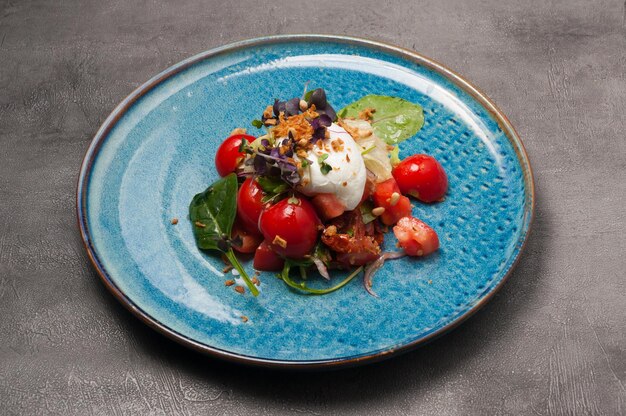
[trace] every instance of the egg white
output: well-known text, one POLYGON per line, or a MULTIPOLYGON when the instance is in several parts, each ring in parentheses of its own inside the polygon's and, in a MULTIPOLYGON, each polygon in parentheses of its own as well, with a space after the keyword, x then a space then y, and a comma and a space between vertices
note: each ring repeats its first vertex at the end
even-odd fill
POLYGON ((307 159, 311 162, 304 170, 300 189, 305 195, 312 196, 322 193, 332 193, 345 205, 346 210, 354 210, 358 205, 362 197, 367 176, 366 169, 362 155, 362 147, 354 141, 351 135, 343 128, 334 123, 328 129, 330 138, 323 140, 324 145, 322 149, 316 145, 313 149, 309 151, 307 159), (319 157, 325 154, 329 155, 323 162, 329 165, 334 169, 324 175, 320 168, 319 157), (331 143, 340 138, 343 142, 343 148, 337 151, 333 150, 331 143))

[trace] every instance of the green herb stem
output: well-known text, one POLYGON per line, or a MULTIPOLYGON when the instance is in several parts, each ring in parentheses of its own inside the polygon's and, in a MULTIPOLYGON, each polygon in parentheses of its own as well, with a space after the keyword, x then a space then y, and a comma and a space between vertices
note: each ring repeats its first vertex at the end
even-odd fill
POLYGON ((327 289, 317 289, 306 286, 304 282, 298 283, 291 279, 290 275, 289 277, 290 265, 287 261, 283 270, 278 276, 284 281, 284 283, 293 288, 301 291, 306 292, 312 295, 322 295, 330 293, 335 291, 345 286, 352 280, 363 270, 363 266, 361 266, 355 270, 353 272, 337 285, 327 289))
POLYGON ((236 257, 232 248, 229 248, 225 254, 228 259, 233 267, 237 270, 245 282, 247 286, 250 291, 255 297, 258 296, 259 292, 256 286, 252 282, 250 278, 236 257))

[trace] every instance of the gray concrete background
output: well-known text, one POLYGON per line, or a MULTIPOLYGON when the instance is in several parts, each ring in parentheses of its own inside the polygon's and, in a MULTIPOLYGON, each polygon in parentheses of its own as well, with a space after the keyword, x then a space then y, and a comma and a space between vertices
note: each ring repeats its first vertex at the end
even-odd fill
POLYGON ((200 2, 56 1, 0 0, 0 414, 45 414, 223 414, 246 415, 302 414, 391 415, 414 414, 626 414, 626 6, 623 1, 405 1, 386 5, 379 1, 255 2, 200 2), (506 286, 481 312, 452 333, 412 353, 369 367, 319 374, 278 373, 232 366, 192 353, 150 330, 124 310, 102 286, 84 254, 75 221, 75 184, 81 159, 96 129, 117 103, 149 77, 185 57, 236 40, 273 33, 334 33, 369 37, 414 49, 458 71, 487 93, 509 116, 525 143, 536 174, 537 198, 536 222, 524 256, 506 286))

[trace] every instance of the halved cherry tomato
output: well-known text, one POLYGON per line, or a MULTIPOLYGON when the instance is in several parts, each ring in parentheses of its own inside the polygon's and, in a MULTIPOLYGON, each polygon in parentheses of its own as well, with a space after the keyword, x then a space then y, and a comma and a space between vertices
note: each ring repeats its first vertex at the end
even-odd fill
POLYGON ((321 223, 311 203, 304 198, 292 197, 280 201, 262 212, 259 222, 260 230, 265 238, 271 245, 272 250, 285 257, 299 259, 310 253, 316 244, 319 232, 318 228, 321 223))
POLYGON ((263 191, 254 178, 247 178, 243 183, 238 191, 237 206, 237 219, 245 230, 249 233, 259 235, 261 234, 258 227, 259 218, 264 207, 262 200, 264 195, 263 191))
POLYGON ((437 234, 432 228, 422 221, 411 216, 407 216, 399 220, 396 226, 393 227, 393 231, 400 245, 409 256, 422 256, 427 255, 435 251, 439 248, 439 240, 437 234))
POLYGON ((405 196, 401 194, 395 179, 391 178, 383 182, 377 184, 372 197, 376 206, 381 207, 385 209, 384 213, 380 217, 383 223, 387 225, 394 225, 400 218, 411 215, 411 205, 409 199, 405 196), (393 197, 395 193, 397 196, 393 197))
POLYGON ((223 142, 221 144, 217 150, 215 158, 215 163, 218 173, 223 177, 235 171, 244 159, 245 153, 238 151, 243 139, 248 143, 255 140, 254 136, 243 134, 237 134, 229 137, 223 142))
POLYGON ((263 241, 257 248, 255 252, 253 263, 253 267, 258 270, 263 271, 279 271, 283 269, 285 260, 282 258, 271 249, 270 245, 267 241, 263 241))
POLYGON ((263 239, 259 233, 249 233, 244 229, 240 225, 239 218, 237 218, 233 226, 231 233, 231 238, 236 242, 241 242, 241 245, 233 244, 233 249, 241 253, 251 253, 255 252, 256 248, 260 245, 263 239))
POLYGON ((405 159, 393 169, 392 173, 402 193, 410 195, 424 202, 434 202, 442 199, 447 191, 448 183, 447 177, 445 171, 439 162, 431 156, 422 154, 416 154, 405 159))
POLYGON ((318 214, 322 219, 327 220, 338 217, 345 212, 345 205, 337 198, 335 194, 329 193, 322 193, 314 196, 311 200, 318 214))

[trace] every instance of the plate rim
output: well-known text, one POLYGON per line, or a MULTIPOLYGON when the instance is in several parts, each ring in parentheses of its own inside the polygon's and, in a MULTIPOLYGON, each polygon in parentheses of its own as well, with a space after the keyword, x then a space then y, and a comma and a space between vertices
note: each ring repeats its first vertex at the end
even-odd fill
POLYGON ((268 368, 295 369, 320 369, 349 367, 378 361, 405 353, 425 344, 454 329, 482 308, 503 286, 519 261, 524 250, 534 222, 536 201, 534 177, 530 161, 522 140, 509 120, 490 98, 459 74, 436 61, 412 50, 372 39, 340 35, 318 34, 290 34, 267 36, 243 40, 210 49, 192 56, 160 72, 138 87, 118 104, 98 129, 85 153, 76 185, 76 216, 81 238, 89 259, 106 288, 124 307, 148 326, 172 340, 196 351, 224 360, 236 363, 268 368), (313 360, 292 360, 270 359, 235 353, 199 342, 166 326, 136 305, 110 278, 91 241, 86 212, 87 189, 94 161, 109 133, 126 111, 145 94, 164 81, 198 62, 223 54, 246 48, 278 43, 316 42, 333 42, 370 48, 401 57, 433 70, 473 97, 492 115, 512 145, 522 169, 525 186, 524 217, 527 217, 526 230, 522 229, 516 244, 515 258, 498 284, 485 294, 467 311, 436 331, 399 346, 393 347, 360 356, 313 360))

